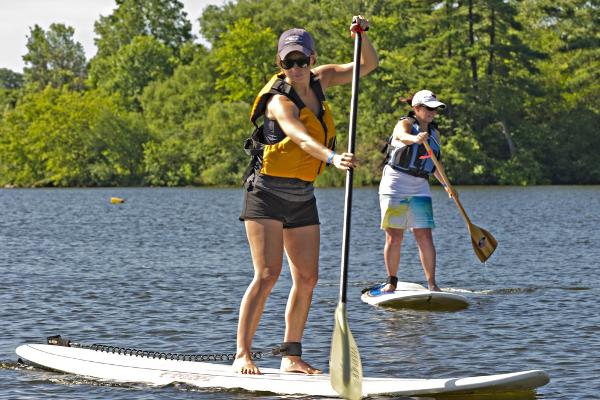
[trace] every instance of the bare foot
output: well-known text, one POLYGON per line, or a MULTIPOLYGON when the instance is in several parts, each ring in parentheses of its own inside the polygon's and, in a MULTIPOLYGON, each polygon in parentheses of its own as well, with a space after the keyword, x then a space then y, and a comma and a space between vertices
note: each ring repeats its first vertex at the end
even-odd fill
POLYGON ((280 370, 283 372, 295 372, 309 374, 321 374, 322 372, 321 370, 314 368, 307 363, 302 360, 300 356, 286 356, 282 358, 280 370))
POLYGON ((233 366, 234 372, 242 374, 259 375, 262 374, 257 366, 256 366, 251 357, 242 356, 234 360, 233 366))
POLYGON ((429 286, 429 290, 435 292, 441 292, 441 290, 438 286, 434 284, 429 286))
POLYGON ((394 292, 396 290, 396 286, 390 283, 387 283, 384 287, 382 291, 383 292, 394 292))

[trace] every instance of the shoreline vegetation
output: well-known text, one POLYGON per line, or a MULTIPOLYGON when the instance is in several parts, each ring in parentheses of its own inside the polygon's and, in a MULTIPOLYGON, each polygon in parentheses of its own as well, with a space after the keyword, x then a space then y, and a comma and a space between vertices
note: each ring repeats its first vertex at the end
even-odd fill
MULTIPOLYGON (((97 54, 87 61, 81 44, 73 40, 74 28, 55 22, 46 31, 36 24, 29 31, 23 74, 0 67, 0 188, 37 187, 154 187, 198 186, 237 187, 249 160, 241 145, 253 130, 248 116, 256 93, 277 69, 272 56, 278 34, 291 27, 304 27, 315 34, 319 65, 352 58, 352 39, 339 34, 347 30, 347 16, 360 13, 370 19, 369 37, 380 55, 380 67, 362 80, 359 99, 356 154, 360 162, 354 176, 356 186, 375 186, 380 178, 382 149, 397 120, 410 109, 398 99, 412 94, 417 88, 430 88, 449 107, 437 118, 442 137, 443 158, 449 178, 455 185, 499 185, 600 184, 599 135, 600 49, 597 31, 600 12, 596 3, 583 0, 516 0, 438 1, 382 0, 374 2, 327 0, 290 0, 282 3, 269 0, 241 0, 206 7, 201 14, 188 16, 178 0, 121 0, 109 15, 99 16, 95 23, 97 54), (206 48, 195 40, 200 33, 211 46, 206 48), (191 32, 194 18, 200 21, 200 32, 191 32)), ((350 88, 340 87, 326 93, 335 118, 339 148, 346 148, 350 88)), ((315 184, 319 187, 344 187, 344 175, 328 168, 315 184)))

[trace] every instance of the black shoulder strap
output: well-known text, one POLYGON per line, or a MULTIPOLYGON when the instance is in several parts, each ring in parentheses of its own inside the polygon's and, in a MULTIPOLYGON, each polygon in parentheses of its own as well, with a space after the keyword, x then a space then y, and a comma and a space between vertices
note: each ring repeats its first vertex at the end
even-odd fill
MULTIPOLYGON (((270 94, 279 94, 287 97, 297 106, 299 110, 303 109, 305 105, 301 98, 289 83, 287 83, 283 77, 278 77, 273 84, 268 92, 270 94)), ((311 79, 310 84, 318 99, 322 103, 325 101, 325 97, 320 81, 315 75, 311 73, 311 79)), ((259 115, 263 114, 266 108, 266 104, 270 96, 263 96, 261 99, 261 103, 257 108, 263 111, 255 116, 252 121, 254 124, 259 115)))
MULTIPOLYGON (((404 119, 410 119, 413 124, 416 122, 415 114, 414 111, 410 111, 408 115, 400 118, 401 120, 404 119)), ((429 124, 428 128, 429 130, 438 128, 437 123, 434 121, 433 121, 429 124)))
MULTIPOLYGON (((292 86, 283 79, 277 79, 273 85, 269 93, 285 95, 287 97, 300 109, 304 108, 305 106, 304 102, 301 99, 292 86)), ((311 73, 310 85, 316 95, 318 99, 321 103, 325 101, 325 96, 321 86, 320 81, 315 75, 311 73)))
POLYGON ((325 101, 325 97, 320 81, 317 77, 317 76, 311 73, 311 79, 310 83, 311 87, 315 93, 319 101, 322 103, 325 101))
POLYGON ((283 95, 291 99, 298 108, 303 108, 304 104, 300 98, 290 85, 284 80, 284 76, 281 74, 272 77, 271 81, 267 84, 271 87, 265 86, 258 95, 252 108, 250 120, 257 127, 259 126, 257 122, 260 118, 264 116, 267 104, 272 95, 277 94, 283 95))
POLYGON ((300 109, 304 108, 305 106, 304 102, 302 101, 300 97, 290 84, 283 79, 277 79, 274 83, 269 93, 274 94, 278 94, 283 95, 287 97, 300 109))
POLYGON ((403 116, 399 119, 402 120, 407 119, 413 124, 417 121, 415 115, 416 114, 412 111, 411 111, 405 116, 403 116))

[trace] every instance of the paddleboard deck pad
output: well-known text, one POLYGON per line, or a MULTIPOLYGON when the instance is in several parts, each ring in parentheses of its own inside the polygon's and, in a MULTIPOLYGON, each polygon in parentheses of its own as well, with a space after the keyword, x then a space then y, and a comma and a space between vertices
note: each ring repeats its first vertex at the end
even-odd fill
POLYGON ((417 309, 444 310, 453 311, 467 308, 469 304, 467 298, 459 294, 445 291, 439 292, 431 291, 419 284, 407 282, 398 282, 395 292, 383 292, 384 283, 364 290, 361 296, 361 300, 366 303, 376 306, 380 306, 394 308, 410 308, 417 309))
MULTIPOLYGON (((22 363, 56 371, 83 376, 110 382, 142 383, 150 385, 164 386, 177 382, 209 390, 240 390, 256 392, 268 392, 284 395, 300 395, 338 397, 331 385, 329 374, 309 375, 294 373, 284 373, 272 368, 261 368, 262 375, 244 375, 233 372, 230 364, 222 364, 198 361, 190 361, 193 357, 167 353, 156 353, 101 345, 97 350, 92 348, 97 345, 88 346, 69 343, 64 345, 42 344, 25 344, 18 347, 16 351, 22 363)), ((375 378, 371 377, 363 377, 363 396, 385 395, 398 396, 449 394, 478 394, 531 391, 549 382, 549 377, 544 371, 538 370, 474 377, 430 379, 375 378)))

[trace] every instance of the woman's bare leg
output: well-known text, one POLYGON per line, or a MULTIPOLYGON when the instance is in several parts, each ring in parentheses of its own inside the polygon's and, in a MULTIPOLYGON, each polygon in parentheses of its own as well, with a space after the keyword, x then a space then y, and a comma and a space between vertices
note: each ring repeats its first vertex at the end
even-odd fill
MULTIPOLYGON (((320 239, 320 228, 318 224, 304 227, 284 229, 284 245, 288 258, 293 284, 288 299, 286 310, 286 325, 284 342, 301 342, 312 299, 313 290, 318 280, 318 266, 320 239)), ((321 373, 321 370, 312 367, 299 356, 283 356, 280 369, 287 372, 300 372, 310 374, 321 373)))
MULTIPOLYGON (((404 231, 405 230, 393 228, 385 228, 386 238, 384 249, 384 260, 388 276, 397 276, 401 254, 401 247, 403 239, 404 231)), ((388 283, 383 290, 386 291, 392 291, 396 289, 395 285, 388 283)))
POLYGON ((421 263, 424 271, 428 286, 431 291, 441 291, 437 285, 435 275, 436 271, 436 252, 432 235, 432 230, 429 228, 414 228, 413 232, 418 246, 421 263))
POLYGON ((234 371, 244 374, 260 374, 259 370, 252 359, 252 342, 263 312, 266 301, 280 274, 282 268, 283 250, 283 227, 280 221, 265 219, 245 220, 246 231, 251 252, 254 269, 254 277, 243 297, 240 307, 237 335, 237 343, 236 358, 233 364, 234 371))

